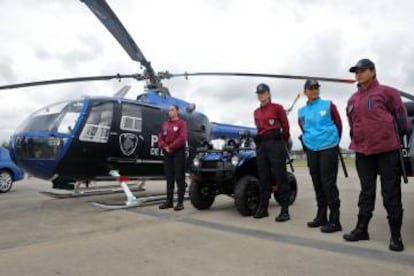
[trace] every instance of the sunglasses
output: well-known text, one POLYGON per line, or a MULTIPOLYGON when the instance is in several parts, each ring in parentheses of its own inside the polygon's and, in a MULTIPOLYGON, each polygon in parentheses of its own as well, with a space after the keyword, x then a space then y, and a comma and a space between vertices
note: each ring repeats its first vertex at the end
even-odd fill
POLYGON ((319 86, 315 85, 313 85, 308 87, 305 89, 311 90, 315 90, 319 89, 319 86))

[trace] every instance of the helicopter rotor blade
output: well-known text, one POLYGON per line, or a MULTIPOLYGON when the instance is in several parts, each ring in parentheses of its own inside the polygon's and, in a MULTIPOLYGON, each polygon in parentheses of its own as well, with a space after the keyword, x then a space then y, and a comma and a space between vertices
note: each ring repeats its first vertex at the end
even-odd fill
POLYGON ((182 77, 188 78, 190 76, 232 76, 255 77, 275 78, 290 79, 304 79, 302 80, 311 79, 315 79, 321 81, 329 82, 350 83, 355 83, 355 80, 349 79, 332 78, 322 77, 307 76, 291 75, 272 74, 256 73, 249 73, 227 72, 202 72, 192 73, 174 74, 170 74, 167 72, 165 78, 182 77))
MULTIPOLYGON (((290 79, 300 79, 304 80, 309 79, 315 79, 319 81, 331 82, 342 83, 347 83, 352 84, 356 82, 355 80, 349 79, 332 78, 322 77, 309 76, 291 75, 272 74, 256 73, 250 73, 228 72, 205 72, 187 73, 187 72, 180 74, 172 74, 168 72, 159 72, 160 78, 164 78, 167 79, 177 77, 185 77, 186 79, 190 76, 232 76, 255 77, 275 78, 290 79)), ((414 102, 414 95, 407 93, 408 92, 399 91, 401 96, 414 102)))
POLYGON ((22 88, 27 87, 47 85, 55 84, 68 83, 76 82, 93 81, 98 81, 114 79, 132 78, 140 81, 145 79, 142 75, 138 74, 133 74, 125 75, 115 74, 117 75, 95 76, 83 77, 67 78, 48 80, 31 82, 15 84, 0 86, 0 90, 9 89, 22 88))
POLYGON ((146 69, 144 73, 147 77, 152 87, 160 87, 159 79, 156 77, 155 72, 150 63, 145 57, 129 33, 108 4, 105 0, 79 0, 87 5, 87 6, 95 15, 107 29, 115 38, 118 42, 128 54, 132 60, 140 62, 142 66, 146 69))
POLYGON ((403 91, 399 91, 399 92, 401 96, 402 97, 403 97, 409 100, 414 101, 414 95, 408 93, 403 91))
POLYGON ((81 0, 81 2, 84 2, 88 7, 95 15, 101 22, 111 33, 116 39, 123 48, 128 54, 132 60, 140 62, 146 69, 150 64, 147 60, 130 35, 116 15, 110 7, 105 0, 81 0))

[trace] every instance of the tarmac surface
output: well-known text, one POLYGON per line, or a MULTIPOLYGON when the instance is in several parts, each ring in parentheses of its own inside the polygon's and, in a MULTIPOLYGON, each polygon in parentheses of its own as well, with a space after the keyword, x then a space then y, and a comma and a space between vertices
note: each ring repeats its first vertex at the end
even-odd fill
MULTIPOLYGON (((405 214, 402 233, 406 251, 399 253, 388 251, 389 231, 380 191, 378 186, 376 209, 369 228, 371 240, 354 243, 343 242, 342 234, 355 228, 359 183, 354 169, 350 169, 350 178, 344 178, 341 171, 338 178, 341 202, 341 220, 344 231, 331 234, 323 234, 317 229, 309 229, 305 223, 313 218, 316 210, 313 188, 306 168, 296 168, 299 189, 297 200, 290 209, 291 221, 284 223, 276 223, 273 218, 279 213, 279 207, 273 200, 269 210, 271 216, 260 220, 240 216, 235 209, 233 199, 226 196, 218 196, 210 210, 198 211, 186 200, 184 211, 159 210, 157 205, 120 210, 105 210, 90 203, 94 201, 121 202, 126 199, 123 194, 60 199, 53 198, 39 192, 52 190, 50 183, 33 178, 17 182, 10 193, 0 195, 0 275, 154 275, 365 275, 414 275, 414 178, 408 185, 402 184, 405 214)), ((164 182, 147 182, 146 187, 147 191, 135 193, 138 197, 147 193, 164 191, 164 182)))

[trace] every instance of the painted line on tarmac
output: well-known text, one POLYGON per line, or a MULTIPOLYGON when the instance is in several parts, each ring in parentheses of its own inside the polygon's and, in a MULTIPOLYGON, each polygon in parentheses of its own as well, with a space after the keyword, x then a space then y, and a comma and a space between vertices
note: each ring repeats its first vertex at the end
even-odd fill
POLYGON ((336 253, 348 255, 354 257, 360 257, 373 260, 397 264, 406 265, 414 267, 414 256, 407 254, 389 251, 373 249, 356 247, 346 244, 340 244, 332 242, 310 239, 286 234, 274 233, 261 230, 245 228, 237 226, 224 224, 215 222, 211 222, 192 218, 178 217, 172 214, 162 213, 150 210, 138 209, 131 209, 130 211, 163 219, 176 221, 227 233, 232 233, 257 238, 264 240, 277 242, 294 245, 336 253))

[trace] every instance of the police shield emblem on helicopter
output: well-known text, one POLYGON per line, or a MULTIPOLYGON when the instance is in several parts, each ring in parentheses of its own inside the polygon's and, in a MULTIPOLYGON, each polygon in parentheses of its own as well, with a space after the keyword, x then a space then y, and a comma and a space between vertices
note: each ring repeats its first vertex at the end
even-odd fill
POLYGON ((120 148, 123 154, 127 156, 128 156, 132 155, 137 147, 139 139, 137 135, 130 133, 122 133, 119 137, 119 142, 120 148))

